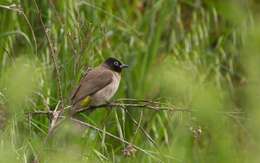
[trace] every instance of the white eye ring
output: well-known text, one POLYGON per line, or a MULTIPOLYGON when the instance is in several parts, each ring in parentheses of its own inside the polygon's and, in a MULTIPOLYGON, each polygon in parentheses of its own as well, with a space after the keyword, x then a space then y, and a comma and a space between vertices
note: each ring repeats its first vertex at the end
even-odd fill
POLYGON ((116 65, 120 64, 116 61, 114 63, 114 65, 118 66, 116 65))

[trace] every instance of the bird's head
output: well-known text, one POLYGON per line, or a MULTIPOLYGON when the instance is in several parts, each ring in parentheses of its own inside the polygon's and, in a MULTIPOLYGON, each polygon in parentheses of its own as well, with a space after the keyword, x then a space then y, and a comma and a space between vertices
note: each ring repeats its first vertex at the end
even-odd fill
POLYGON ((123 64, 118 60, 114 58, 110 57, 107 59, 106 59, 103 65, 111 70, 115 71, 120 73, 122 70, 123 69, 128 67, 128 65, 124 64, 123 64))

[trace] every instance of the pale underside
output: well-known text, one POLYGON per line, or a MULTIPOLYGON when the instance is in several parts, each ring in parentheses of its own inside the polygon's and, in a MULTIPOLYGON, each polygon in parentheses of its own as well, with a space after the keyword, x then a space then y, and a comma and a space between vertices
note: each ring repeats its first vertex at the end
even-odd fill
POLYGON ((115 72, 113 74, 112 82, 102 89, 98 91, 89 98, 91 99, 90 106, 96 106, 100 105, 105 104, 110 101, 110 100, 115 94, 119 86, 120 80, 121 78, 119 74, 115 72))

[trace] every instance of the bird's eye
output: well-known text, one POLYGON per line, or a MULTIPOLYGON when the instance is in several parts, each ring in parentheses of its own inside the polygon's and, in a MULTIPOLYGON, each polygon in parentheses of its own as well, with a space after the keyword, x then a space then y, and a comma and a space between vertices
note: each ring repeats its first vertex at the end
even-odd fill
POLYGON ((116 65, 118 65, 120 64, 116 61, 115 60, 114 65, 118 66, 116 65))

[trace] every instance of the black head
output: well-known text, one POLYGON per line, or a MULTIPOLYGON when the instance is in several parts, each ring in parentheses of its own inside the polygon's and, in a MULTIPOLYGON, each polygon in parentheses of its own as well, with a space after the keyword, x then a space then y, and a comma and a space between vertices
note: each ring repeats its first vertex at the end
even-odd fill
POLYGON ((103 65, 108 68, 112 70, 117 72, 121 72, 123 68, 127 68, 129 66, 125 64, 123 64, 118 60, 114 58, 111 57, 107 59, 106 60, 103 65))

